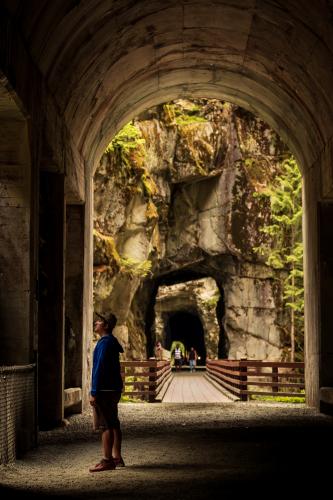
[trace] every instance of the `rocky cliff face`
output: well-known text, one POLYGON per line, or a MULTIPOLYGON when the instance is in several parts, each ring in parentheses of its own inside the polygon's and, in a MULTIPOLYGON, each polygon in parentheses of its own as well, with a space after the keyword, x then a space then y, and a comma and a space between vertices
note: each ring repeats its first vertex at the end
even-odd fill
POLYGON ((203 324, 212 337, 207 351, 211 357, 226 356, 233 358, 282 359, 285 339, 285 327, 289 319, 281 304, 281 273, 267 267, 253 251, 253 247, 260 246, 263 236, 259 229, 270 217, 268 202, 252 195, 262 190, 278 171, 281 155, 287 154, 286 149, 274 132, 264 123, 238 107, 215 100, 182 101, 159 106, 142 114, 118 134, 103 157, 99 168, 95 175, 95 220, 94 295, 95 309, 101 313, 114 312, 118 319, 117 334, 127 346, 127 357, 144 357, 151 354, 155 340, 162 337, 163 325, 159 316, 155 322, 154 305, 159 286, 187 282, 184 288, 194 289, 191 281, 204 278, 212 278, 221 295, 213 320, 197 306, 197 310, 203 324))

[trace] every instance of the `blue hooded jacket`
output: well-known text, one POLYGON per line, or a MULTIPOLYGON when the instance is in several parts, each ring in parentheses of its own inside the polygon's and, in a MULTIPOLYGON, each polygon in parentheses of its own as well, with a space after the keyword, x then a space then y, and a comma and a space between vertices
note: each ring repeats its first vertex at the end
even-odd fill
POLYGON ((114 390, 121 391, 123 387, 123 383, 120 368, 119 353, 123 353, 123 349, 116 338, 112 334, 108 334, 101 337, 97 343, 94 351, 93 358, 91 393, 92 396, 96 396, 97 393, 102 390, 114 390))

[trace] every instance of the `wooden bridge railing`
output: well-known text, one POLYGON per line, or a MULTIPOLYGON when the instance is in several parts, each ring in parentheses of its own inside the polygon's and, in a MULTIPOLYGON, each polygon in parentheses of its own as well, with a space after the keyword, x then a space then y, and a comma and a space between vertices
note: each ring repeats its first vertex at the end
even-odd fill
POLYGON ((244 401, 248 400, 249 396, 253 395, 274 396, 286 396, 290 397, 299 396, 305 397, 304 390, 305 386, 304 381, 304 363, 298 362, 274 362, 251 360, 207 360, 206 365, 208 376, 217 382, 226 389, 244 401))
POLYGON ((121 361, 121 369, 124 386, 123 395, 126 396, 136 397, 151 402, 155 402, 163 388, 169 382, 172 375, 171 370, 171 366, 169 361, 149 360, 145 360, 141 361, 121 361))

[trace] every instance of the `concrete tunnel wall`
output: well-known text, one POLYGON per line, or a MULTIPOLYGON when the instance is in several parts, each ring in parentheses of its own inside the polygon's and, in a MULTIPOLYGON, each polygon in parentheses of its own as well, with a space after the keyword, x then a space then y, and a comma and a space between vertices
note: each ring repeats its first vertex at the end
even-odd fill
POLYGON ((306 292, 306 363, 308 404, 319 406, 319 386, 333 384, 333 371, 321 369, 323 363, 332 363, 333 352, 321 352, 321 335, 328 335, 330 328, 320 323, 320 271, 318 251, 318 203, 332 201, 333 185, 332 140, 333 134, 332 70, 333 28, 329 20, 332 13, 328 3, 291 0, 287 5, 281 0, 275 2, 248 0, 168 1, 152 0, 112 2, 103 0, 69 4, 67 0, 61 0, 51 5, 46 0, 35 3, 3 0, 1 10, 0 29, 6 35, 0 43, 0 68, 21 102, 24 113, 29 117, 33 163, 39 166, 46 148, 49 159, 65 177, 65 196, 67 204, 85 203, 84 307, 83 312, 83 386, 87 389, 90 371, 90 332, 92 315, 92 174, 104 149, 114 133, 139 112, 157 103, 180 97, 214 97, 231 101, 256 113, 273 127, 287 143, 299 162, 304 177, 304 224, 306 292))

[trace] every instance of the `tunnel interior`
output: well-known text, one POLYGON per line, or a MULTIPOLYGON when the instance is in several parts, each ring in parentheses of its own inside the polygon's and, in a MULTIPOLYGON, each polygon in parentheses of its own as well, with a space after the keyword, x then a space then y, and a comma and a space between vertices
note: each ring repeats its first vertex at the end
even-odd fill
POLYGON ((168 315, 165 322, 165 342, 166 348, 170 350, 173 341, 179 341, 183 343, 187 352, 193 347, 197 351, 198 357, 197 364, 202 366, 205 365, 206 359, 206 350, 203 326, 199 317, 195 312, 181 311, 176 312, 168 315))
MULTIPOLYGON (((34 180, 29 185, 25 218, 15 198, 4 202, 1 209, 6 221, 11 217, 15 224, 3 224, 6 238, 1 253, 5 263, 2 279, 2 314, 6 315, 2 324, 4 364, 31 363, 36 351, 37 323, 47 319, 48 308, 34 296, 40 284, 38 261, 47 256, 39 255, 38 243, 43 229, 38 218, 38 190, 42 135, 46 131, 55 161, 47 161, 47 168, 66 173, 64 193, 55 204, 59 221, 54 227, 64 226, 64 202, 85 203, 84 242, 82 337, 83 381, 86 405, 89 401, 85 372, 89 367, 89 328, 92 318, 91 298, 93 293, 91 245, 87 243, 91 237, 91 174, 112 135, 140 111, 160 102, 185 95, 223 98, 257 111, 289 144, 304 172, 306 295, 306 350, 307 404, 319 406, 319 388, 332 384, 333 370, 329 310, 332 262, 325 261, 328 244, 322 223, 327 220, 332 227, 326 211, 317 213, 320 200, 333 200, 332 158, 333 130, 332 72, 331 67, 333 31, 332 30, 332 2, 269 2, 200 2, 107 2, 103 1, 71 2, 60 0, 50 9, 44 0, 29 3, 18 0, 1 3, 1 31, 5 34, 0 53, 1 78, 4 71, 26 110, 31 148, 31 167, 34 180), (17 253, 17 241, 22 245, 17 253)), ((51 342, 43 346, 51 352, 56 342, 57 352, 50 358, 60 360, 56 367, 60 374, 48 395, 61 415, 62 408, 61 340, 63 336, 64 302, 67 291, 64 286, 59 297, 51 298, 57 309, 54 330, 49 333, 50 319, 45 323, 51 342)), ((62 281, 64 248, 50 253, 57 265, 51 268, 55 280, 62 281)), ((21 183, 20 167, 11 158, 9 164, 3 162, 2 170, 17 168, 18 180, 9 187, 13 193, 21 183)), ((44 353, 38 349, 38 360, 42 359, 44 353)), ((38 398, 44 401, 38 384, 38 398)), ((2 111, 11 114, 12 110, 5 107, 2 111)), ((8 138, 4 132, 0 141, 8 138)))

